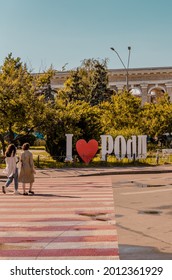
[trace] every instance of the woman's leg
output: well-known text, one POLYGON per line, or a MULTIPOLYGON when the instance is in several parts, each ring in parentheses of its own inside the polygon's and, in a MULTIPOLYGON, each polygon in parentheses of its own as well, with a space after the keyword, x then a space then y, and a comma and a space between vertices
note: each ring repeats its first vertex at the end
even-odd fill
POLYGON ((25 187, 25 183, 22 183, 23 193, 24 194, 26 194, 25 187))
POLYGON ((6 189, 12 182, 14 177, 14 175, 10 176, 9 176, 5 184, 6 189))
POLYGON ((4 186, 2 186, 2 192, 5 194, 8 187, 12 182, 14 177, 13 175, 11 176, 9 176, 4 186))
POLYGON ((29 191, 33 191, 32 190, 33 183, 30 183, 30 187, 29 191))
POLYGON ((33 183, 30 183, 29 193, 34 194, 34 192, 32 190, 33 183))
POLYGON ((19 190, 18 189, 18 170, 16 167, 16 171, 14 175, 14 183, 15 191, 19 190))

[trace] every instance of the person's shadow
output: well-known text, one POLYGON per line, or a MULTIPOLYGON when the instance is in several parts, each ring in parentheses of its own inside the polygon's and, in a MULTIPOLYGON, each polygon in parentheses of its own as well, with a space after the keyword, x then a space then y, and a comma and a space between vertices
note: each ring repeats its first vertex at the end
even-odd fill
POLYGON ((49 194, 33 194, 35 195, 30 194, 29 196, 33 196, 36 197, 34 196, 39 197, 52 197, 67 198, 75 198, 73 199, 77 198, 81 198, 82 197, 74 196, 65 196, 61 195, 49 194))

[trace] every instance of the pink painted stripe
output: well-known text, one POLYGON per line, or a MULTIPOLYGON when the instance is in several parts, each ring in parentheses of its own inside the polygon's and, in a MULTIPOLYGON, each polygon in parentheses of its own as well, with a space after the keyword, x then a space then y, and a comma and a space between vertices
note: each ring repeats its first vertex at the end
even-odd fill
MULTIPOLYGON (((64 202, 66 203, 62 205, 57 205, 58 204, 58 200, 56 205, 57 206, 49 205, 43 205, 43 204, 38 207, 38 205, 22 205, 22 207, 11 207, 10 209, 14 209, 23 208, 23 209, 22 213, 25 209, 26 208, 40 208, 44 209, 45 208, 54 209, 58 209, 65 208, 63 209, 74 208, 93 208, 93 204, 84 203, 84 202, 79 204, 75 203, 76 204, 72 204, 68 202, 64 202)), ((94 203, 94 208, 102 208, 113 207, 113 203, 109 203, 106 206, 102 200, 102 203, 94 203)), ((5 209, 5 205, 2 212, 1 208, 0 211, 2 215, 5 211, 9 212, 9 209, 5 209)), ((13 214, 13 211, 12 212, 13 214)))
MULTIPOLYGON (((106 207, 111 208, 113 209, 105 209, 105 207, 96 207, 99 209, 95 211, 85 211, 85 207, 83 206, 84 207, 79 207, 75 209, 74 207, 72 210, 64 211, 58 211, 59 208, 57 206, 57 208, 54 212, 54 214, 75 214, 81 216, 87 216, 91 218, 91 216, 104 215, 114 213, 113 207, 106 207)), ((20 217, 27 215, 32 215, 32 219, 34 216, 35 215, 40 215, 40 216, 44 215, 48 215, 48 213, 53 214, 53 213, 49 211, 43 212, 36 212, 38 211, 28 213, 29 210, 28 209, 27 213, 23 213, 20 211, 19 210, 20 217)), ((3 214, 6 215, 6 214, 11 215, 16 215, 16 211, 14 214, 12 210, 10 213, 1 212, 0 215, 0 219, 3 218, 3 214)), ((34 207, 30 207, 30 209, 36 208, 34 207)), ((65 209, 66 209, 66 207, 62 207, 65 209)), ((19 218, 17 217, 16 217, 17 219, 19 218)), ((35 207, 38 208, 40 207, 35 207)), ((53 207, 52 209, 54 209, 53 207)))
MULTIPOLYGON (((83 204, 81 205, 76 205, 78 204, 72 205, 70 203, 67 205, 58 205, 57 207, 58 200, 55 207, 54 205, 50 203, 50 205, 46 205, 42 204, 42 205, 38 205, 38 202, 37 205, 33 205, 31 204, 27 205, 27 208, 32 208, 30 209, 36 208, 40 208, 40 206, 42 206, 41 208, 55 208, 59 209, 68 208, 66 209, 70 208, 75 209, 90 208, 89 209, 93 207, 93 204, 88 204, 83 202, 83 204)), ((100 203, 96 205, 94 203, 94 207, 100 208, 104 209, 102 208, 109 207, 107 208, 112 207, 113 207, 113 203, 109 204, 105 206, 104 204, 100 202, 100 203)), ((15 206, 11 208, 23 208, 24 206, 16 206, 14 205, 15 206)), ((26 206, 25 204, 25 208, 26 206)), ((12 214, 11 212, 10 214, 12 214)))
MULTIPOLYGON (((0 212, 0 214, 1 218, 0 219, 1 220, 2 217, 3 219, 3 216, 7 216, 8 214, 8 216, 15 215, 13 216, 19 215, 22 217, 23 215, 28 216, 33 214, 34 215, 40 215, 40 216, 44 215, 46 218, 46 215, 57 214, 69 214, 76 213, 76 211, 74 210, 68 211, 70 210, 66 211, 63 211, 55 210, 52 208, 54 210, 50 211, 34 211, 34 213, 32 212, 33 213, 28 213, 29 209, 27 212, 22 212, 22 216, 21 213, 21 211, 7 212, 8 211, 0 212)), ((92 217, 91 216, 101 215, 105 215, 104 213, 102 214, 85 214, 85 215, 92 217)), ((81 215, 85 216, 84 215, 84 214, 78 214, 81 215)))
MULTIPOLYGON (((4 216, 3 218, 1 215, 0 220, 0 222, 24 222, 22 221, 31 222, 40 222, 57 221, 58 217, 53 219, 54 218, 47 218, 47 213, 43 215, 38 215, 41 217, 34 217, 33 213, 32 212, 32 217, 21 217, 23 216, 17 217, 13 217, 9 218, 4 216)), ((108 210, 106 210, 106 213, 91 213, 87 214, 83 213, 84 214, 79 214, 74 211, 66 211, 56 212, 57 215, 63 215, 67 216, 67 214, 73 215, 77 215, 77 221, 79 220, 83 221, 92 219, 99 220, 106 220, 106 217, 102 219, 101 218, 103 217, 99 217, 99 215, 103 215, 107 213, 110 214, 114 214, 114 211, 108 210)), ((69 219, 64 217, 63 221, 67 221, 68 219, 70 222, 70 217, 69 219)), ((107 220, 109 220, 108 217, 107 220)), ((36 213, 35 214, 36 216, 36 213)))
MULTIPOLYGON (((89 197, 84 196, 76 198, 68 197, 62 199, 62 198, 59 199, 58 197, 54 198, 56 197, 47 198, 53 202, 58 201, 59 203, 68 202, 75 202, 77 203, 83 200, 85 201, 98 203, 99 202, 100 204, 101 200, 103 202, 111 202, 112 200, 111 196, 107 197, 107 196, 102 195, 102 197, 98 196, 98 195, 94 197, 90 195, 89 197), (90 200, 91 197, 91 201, 90 200)), ((35 204, 38 200, 38 198, 30 198, 26 199, 25 197, 21 199, 15 199, 13 194, 11 199, 6 199, 0 200, 0 203, 15 203, 17 201, 23 203, 31 203, 35 204)), ((44 203, 48 201, 46 199, 39 202, 40 203, 44 203)))
MULTIPOLYGON (((77 188, 70 186, 66 187, 65 185, 61 188, 58 187, 58 185, 53 187, 37 188, 35 186, 34 190, 36 195, 38 194, 45 193, 49 194, 50 192, 50 191, 55 193, 60 196, 61 195, 63 194, 68 195, 68 194, 78 196, 85 194, 87 195, 91 194, 96 195, 97 192, 99 196, 103 194, 107 195, 111 193, 112 191, 112 187, 98 187, 98 188, 93 186, 89 188, 83 188, 82 186, 78 186, 77 188), (78 190, 82 190, 82 194, 80 191, 78 190), (58 189, 58 193, 56 192, 58 189)), ((3 197, 4 197, 4 194, 0 193, 0 196, 3 197)), ((12 193, 8 192, 6 196, 8 195, 8 196, 12 193)), ((19 190, 22 194, 22 189, 19 188, 19 190)), ((11 189, 8 189, 12 192, 13 191, 12 187, 11 189)))
MULTIPOLYGON (((63 187, 59 188, 58 183, 57 186, 49 187, 48 187, 46 183, 45 187, 41 187, 41 188, 34 187, 33 189, 36 195, 38 194, 45 193, 49 194, 51 192, 56 192, 57 196, 60 195, 64 194, 66 195, 70 194, 71 195, 75 195, 79 196, 84 194, 88 195, 90 194, 94 194, 98 193, 98 195, 102 195, 103 193, 106 195, 110 194, 112 191, 112 187, 108 187, 104 186, 96 187, 93 186, 89 188, 85 188, 81 186, 74 187, 69 185, 70 186, 66 186, 64 183, 63 187), (82 193, 80 193, 80 190, 82 190, 82 193), (58 191, 58 192, 55 191, 59 190, 58 191)), ((12 194, 12 193, 14 189, 12 187, 7 194, 6 195, 6 196, 12 194)), ((1 191, 0 195, 1 197, 5 197, 3 193, 1 191)), ((17 189, 22 193, 23 190, 21 188, 17 189)), ((27 188, 26 190, 28 190, 27 188)))
MULTIPOLYGON (((21 218, 24 218, 25 216, 26 220, 30 219, 38 219, 38 217, 34 217, 39 215, 41 220, 45 218, 49 219, 47 217, 47 216, 54 215, 63 215, 67 216, 67 214, 73 215, 86 216, 92 219, 106 220, 106 217, 98 217, 102 215, 106 215, 105 213, 99 214, 100 213, 94 214, 95 213, 87 214, 77 214, 75 210, 71 211, 58 211, 59 210, 52 212, 53 211, 45 212, 41 212, 27 213, 23 213, 23 215, 21 215, 21 212, 15 213, 2 214, 1 212, 0 217, 1 215, 0 221, 6 221, 6 217, 7 215, 11 216, 15 216, 11 219, 14 221, 20 221, 19 217, 18 219, 19 214, 21 218), (31 216, 30 218, 26 216, 31 216), (17 218, 16 216, 17 214, 17 218)), ((113 213, 112 211, 110 212, 106 212, 109 213, 113 213)))
POLYGON ((53 242, 93 242, 106 242, 117 241, 117 236, 115 235, 110 235, 102 236, 96 235, 98 236, 67 236, 49 237, 9 237, 0 237, 0 243, 23 243, 27 242, 31 243, 42 242, 48 242, 46 243, 53 242))
POLYGON ((67 257, 71 256, 75 257, 76 256, 103 256, 118 256, 118 249, 114 248, 110 248, 106 249, 49 249, 39 250, 35 249, 27 250, 0 250, 0 257, 46 257, 63 257, 67 256, 67 257))
MULTIPOLYGON (((0 222, 24 222, 22 221, 31 222, 39 222, 56 221, 89 221, 90 219, 89 217, 85 217, 79 216, 77 220, 77 218, 49 218, 51 219, 47 218, 41 217, 40 218, 32 216, 34 217, 30 218, 26 217, 21 218, 23 217, 18 218, 16 216, 14 220, 13 216, 12 218, 8 218, 4 217, 3 219, 1 218, 0 217, 0 222)), ((69 213, 72 214, 74 213, 69 213)))
MULTIPOLYGON (((24 211, 25 209, 26 208, 36 209, 41 208, 52 208, 56 209, 61 208, 67 207, 66 208, 70 207, 75 208, 89 208, 90 210, 96 208, 94 207, 101 208, 106 207, 106 208, 110 206, 110 207, 114 206, 113 202, 108 202, 104 204, 104 201, 98 201, 100 202, 96 204, 94 203, 89 203, 89 206, 86 200, 85 202, 83 198, 81 201, 80 199, 80 203, 70 203, 70 201, 65 203, 58 204, 58 200, 54 201, 49 200, 49 204, 44 201, 41 203, 38 201, 34 203, 32 202, 29 203, 23 202, 20 204, 20 202, 16 201, 12 203, 8 202, 8 207, 5 205, 0 204, 0 209, 5 210, 8 208, 9 209, 15 209, 22 208, 24 211)), ((6 202, 5 204, 7 204, 6 202)), ((97 211, 99 211, 98 209, 97 211)))
POLYGON ((97 201, 96 197, 97 198, 105 198, 110 201, 112 194, 113 193, 109 193, 109 195, 101 194, 100 196, 100 193, 98 194, 93 195, 93 194, 88 195, 88 193, 86 194, 82 193, 82 196, 81 194, 75 195, 70 194, 66 195, 64 193, 60 195, 57 195, 57 190, 56 192, 52 192, 52 190, 50 195, 50 192, 46 194, 44 193, 37 193, 34 195, 30 195, 26 197, 22 195, 22 194, 16 197, 13 193, 5 195, 3 195, 2 199, 0 199, 1 202, 5 201, 10 202, 15 200, 15 201, 17 200, 22 202, 23 200, 26 201, 34 201, 41 197, 41 198, 46 200, 47 196, 50 199, 58 199, 58 201, 69 200, 69 199, 73 201, 85 198, 89 200, 89 198, 94 198, 95 201, 97 201))

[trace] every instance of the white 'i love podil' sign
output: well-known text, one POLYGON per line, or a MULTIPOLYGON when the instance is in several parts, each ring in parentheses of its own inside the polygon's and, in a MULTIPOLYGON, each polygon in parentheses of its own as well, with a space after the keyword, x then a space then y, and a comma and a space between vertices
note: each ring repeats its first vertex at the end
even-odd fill
MULTIPOLYGON (((141 159, 146 158, 147 154, 147 135, 144 135, 132 136, 131 139, 125 140, 126 139, 122 136, 117 136, 114 140, 111 135, 101 135, 101 160, 105 162, 107 155, 114 153, 114 154, 119 161, 125 157, 126 157, 131 160, 134 159, 141 159)), ((76 149, 79 155, 85 163, 89 163, 91 160, 96 154, 98 150, 98 143, 95 139, 91 139, 88 143, 83 139, 81 139, 76 142, 76 149)), ((66 156, 65 161, 71 161, 73 160, 72 151, 72 140, 73 134, 66 134, 66 156)))

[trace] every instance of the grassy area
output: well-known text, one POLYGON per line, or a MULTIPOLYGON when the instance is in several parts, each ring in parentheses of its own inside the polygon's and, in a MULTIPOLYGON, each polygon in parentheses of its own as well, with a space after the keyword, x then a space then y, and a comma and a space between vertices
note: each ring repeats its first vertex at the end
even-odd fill
MULTIPOLYGON (((100 156, 98 155, 88 164, 86 164, 82 162, 60 162, 58 157, 57 160, 53 159, 46 151, 44 147, 31 147, 31 149, 30 149, 33 154, 34 162, 35 166, 39 168, 57 168, 74 167, 78 168, 87 167, 113 167, 117 166, 122 167, 133 166, 150 166, 159 164, 159 165, 163 164, 172 163, 172 156, 171 156, 164 158, 163 158, 161 154, 157 163, 156 152, 148 152, 147 157, 146 159, 141 159, 134 162, 128 159, 129 158, 124 158, 123 160, 119 160, 113 155, 108 156, 107 161, 105 162, 100 160, 100 156)), ((6 164, 2 163, 0 163, 0 168, 4 168, 6 164)), ((20 148, 17 152, 18 156, 19 154, 19 157, 22 151, 20 148)))
POLYGON ((156 153, 148 153, 147 158, 145 159, 136 160, 135 162, 132 161, 127 158, 121 159, 123 160, 119 160, 114 156, 108 156, 107 161, 102 161, 100 160, 100 156, 97 155, 89 164, 85 164, 84 162, 61 162, 57 159, 58 160, 54 160, 45 150, 43 151, 32 150, 33 155, 34 159, 35 165, 36 166, 40 168, 58 168, 73 167, 77 168, 88 167, 113 167, 117 166, 122 167, 133 166, 150 166, 160 164, 164 164, 172 162, 172 157, 168 158, 164 158, 160 157, 158 162, 157 163, 156 153))

